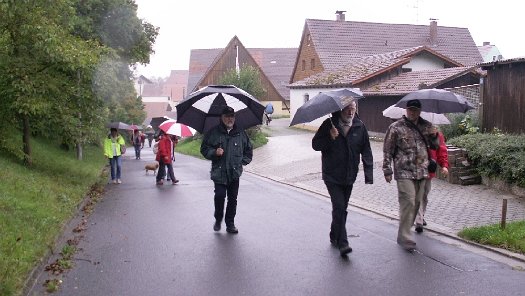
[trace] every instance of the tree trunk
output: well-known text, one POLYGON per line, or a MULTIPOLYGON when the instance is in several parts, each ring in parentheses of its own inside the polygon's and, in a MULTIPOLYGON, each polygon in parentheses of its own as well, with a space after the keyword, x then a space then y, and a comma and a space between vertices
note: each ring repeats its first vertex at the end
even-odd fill
POLYGON ((33 162, 32 161, 32 157, 30 141, 30 127, 29 118, 27 115, 23 115, 23 143, 24 159, 24 163, 28 166, 32 166, 33 162))

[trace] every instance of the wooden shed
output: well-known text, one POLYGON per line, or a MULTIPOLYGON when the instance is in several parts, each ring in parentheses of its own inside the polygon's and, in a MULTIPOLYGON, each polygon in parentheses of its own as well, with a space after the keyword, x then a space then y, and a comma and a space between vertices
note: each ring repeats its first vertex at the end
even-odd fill
POLYGON ((503 60, 486 63, 481 64, 482 69, 487 71, 486 77, 483 82, 481 100, 481 120, 482 130, 487 131, 491 131, 496 128, 508 133, 521 134, 525 133, 525 57, 503 60))

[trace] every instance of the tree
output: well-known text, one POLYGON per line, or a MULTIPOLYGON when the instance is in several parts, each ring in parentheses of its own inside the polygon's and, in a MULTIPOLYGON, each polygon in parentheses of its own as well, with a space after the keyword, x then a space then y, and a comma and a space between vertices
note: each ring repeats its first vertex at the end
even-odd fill
POLYGON ((82 70, 89 71, 90 67, 97 62, 100 47, 94 42, 70 35, 71 21, 75 13, 68 0, 26 0, 24 1, 8 1, 0 3, 0 63, 0 94, 3 99, 0 103, 7 117, 0 118, 5 124, 5 120, 12 120, 21 126, 23 131, 23 158, 26 164, 32 165, 30 139, 32 122, 53 117, 52 111, 58 106, 63 106, 71 99, 70 95, 74 87, 70 78, 78 71, 82 70))
POLYGON ((243 65, 240 69, 239 73, 233 68, 225 73, 220 80, 220 84, 229 85, 234 85, 244 90, 249 93, 253 96, 257 98, 263 96, 266 92, 262 85, 260 78, 260 74, 259 70, 255 67, 247 65, 243 65))
MULTIPOLYGON (((74 143, 78 144, 96 137, 110 113, 115 113, 128 98, 136 98, 133 87, 131 65, 148 62, 159 29, 139 19, 136 14, 136 3, 132 0, 11 0, 0 2, 0 87, 0 122, 5 126, 15 126, 23 131, 22 150, 0 141, 0 148, 20 156, 28 165, 32 164, 30 138, 32 134, 54 135, 59 137, 67 144, 74 143)), ((128 108, 120 108, 138 118, 144 106, 126 103, 128 108)))

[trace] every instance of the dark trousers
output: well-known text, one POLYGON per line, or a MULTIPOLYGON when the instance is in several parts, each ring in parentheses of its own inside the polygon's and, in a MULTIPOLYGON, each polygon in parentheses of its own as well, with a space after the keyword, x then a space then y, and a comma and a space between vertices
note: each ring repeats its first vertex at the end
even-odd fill
POLYGON ((134 145, 136 159, 140 159, 141 145, 134 145))
POLYGON ((159 168, 157 173, 156 180, 158 182, 162 180, 163 180, 166 175, 166 167, 168 171, 168 179, 171 179, 171 181, 175 181, 176 180, 174 174, 173 165, 171 164, 165 164, 163 160, 161 158, 159 161, 159 168))
POLYGON ((353 185, 340 185, 333 183, 325 182, 327 189, 331 199, 332 207, 332 220, 330 232, 330 240, 335 241, 338 247, 348 246, 348 241, 346 229, 347 208, 350 196, 352 191, 353 185))
POLYGON ((239 186, 239 179, 231 182, 226 185, 222 184, 215 183, 214 198, 215 209, 214 216, 217 221, 222 221, 224 213, 224 207, 226 195, 228 197, 225 216, 225 220, 226 226, 233 226, 236 213, 237 203, 237 198, 239 186))

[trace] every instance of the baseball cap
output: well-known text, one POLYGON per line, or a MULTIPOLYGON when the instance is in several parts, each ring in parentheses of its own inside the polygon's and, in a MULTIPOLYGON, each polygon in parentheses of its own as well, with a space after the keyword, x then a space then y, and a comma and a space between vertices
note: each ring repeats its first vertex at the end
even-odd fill
POLYGON ((223 109, 221 114, 224 115, 231 115, 235 114, 235 112, 233 108, 229 106, 225 106, 223 109))
POLYGON ((414 100, 409 100, 406 105, 407 110, 409 108, 414 108, 421 109, 421 102, 417 99, 412 99, 414 100))

